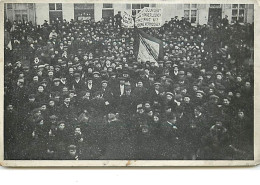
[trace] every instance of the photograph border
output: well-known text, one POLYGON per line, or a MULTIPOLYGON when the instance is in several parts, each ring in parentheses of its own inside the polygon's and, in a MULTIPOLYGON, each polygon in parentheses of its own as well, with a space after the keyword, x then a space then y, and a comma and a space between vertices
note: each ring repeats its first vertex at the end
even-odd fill
POLYGON ((253 166, 260 163, 260 110, 260 104, 256 103, 260 101, 260 63, 256 60, 260 58, 260 35, 256 33, 260 33, 260 0, 234 0, 230 1, 226 0, 212 0, 208 1, 196 0, 158 0, 160 1, 152 0, 120 0, 122 1, 114 0, 90 0, 86 1, 78 0, 56 0, 55 3, 104 3, 111 3, 111 1, 114 3, 144 3, 148 2, 157 4, 161 3, 168 4, 181 4, 185 3, 208 4, 216 3, 223 4, 239 3, 250 4, 254 4, 254 75, 254 160, 77 160, 79 161, 71 160, 4 160, 4 85, 4 25, 4 3, 48 3, 55 2, 49 0, 45 1, 35 0, 4 0, 0 2, 0 13, 1 17, 0 24, 0 43, 1 41, 0 50, 0 83, 1 87, 0 94, 0 119, 0 166, 21 167, 44 167, 65 166, 69 167, 92 166, 148 166, 209 166, 253 166))

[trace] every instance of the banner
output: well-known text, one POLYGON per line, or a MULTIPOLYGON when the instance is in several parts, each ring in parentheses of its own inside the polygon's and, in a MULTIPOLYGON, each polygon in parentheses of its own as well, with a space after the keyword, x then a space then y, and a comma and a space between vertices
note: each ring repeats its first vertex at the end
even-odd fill
POLYGON ((134 28, 134 21, 131 15, 130 15, 124 11, 122 15, 122 21, 121 21, 123 29, 124 28, 134 28))
POLYGON ((140 58, 142 62, 150 61, 151 62, 155 62, 156 66, 158 66, 158 60, 159 60, 163 58, 163 42, 160 40, 152 36, 147 34, 140 30, 136 30, 137 34, 137 38, 136 51, 137 58, 140 58))
POLYGON ((162 25, 162 9, 160 8, 156 8, 144 7, 136 16, 136 25, 138 28, 149 27, 161 27, 162 25))

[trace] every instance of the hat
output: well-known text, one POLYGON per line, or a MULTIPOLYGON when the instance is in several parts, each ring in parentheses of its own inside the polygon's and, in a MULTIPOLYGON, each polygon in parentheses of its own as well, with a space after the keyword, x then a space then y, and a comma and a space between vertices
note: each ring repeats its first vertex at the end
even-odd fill
POLYGON ((109 83, 108 82, 107 80, 103 80, 101 83, 101 84, 105 83, 109 83))
POLYGON ((220 98, 216 95, 210 95, 210 99, 218 99, 220 98))
POLYGON ((49 118, 52 120, 59 118, 55 115, 51 115, 49 118))
POLYGON ((46 66, 44 65, 39 65, 38 68, 44 68, 46 66))
POLYGON ((143 104, 138 104, 137 107, 137 109, 139 109, 143 108, 142 105, 143 104))
POLYGON ((74 76, 76 77, 80 77, 80 74, 79 73, 75 73, 74 76))
POLYGON ((212 72, 211 71, 207 71, 206 74, 207 75, 212 75, 212 72))
POLYGON ((29 97, 29 99, 34 98, 35 98, 35 94, 30 94, 29 97))
POLYGON ((171 95, 173 98, 174 94, 171 92, 166 92, 166 95, 171 95))
POLYGON ((74 145, 69 145, 68 148, 70 150, 76 150, 76 146, 74 145))
POLYGON ((179 74, 180 75, 184 75, 186 73, 183 71, 179 71, 178 75, 179 74))
POLYGON ((53 82, 54 81, 55 82, 56 81, 60 81, 60 78, 54 78, 53 82))
POLYGON ((182 95, 180 94, 176 94, 175 97, 176 100, 180 100, 182 97, 182 95))
POLYGON ((217 72, 216 75, 222 75, 222 73, 221 72, 217 72))
POLYGON ((62 122, 63 123, 65 124, 65 121, 64 120, 60 120, 58 123, 59 126, 62 122))
POLYGON ((120 77, 117 79, 121 80, 125 80, 125 78, 124 77, 120 77))
POLYGON ((97 74, 99 75, 101 74, 97 71, 94 71, 93 74, 97 74))
POLYGON ((200 94, 205 95, 204 91, 200 90, 197 90, 196 93, 202 93, 200 94))

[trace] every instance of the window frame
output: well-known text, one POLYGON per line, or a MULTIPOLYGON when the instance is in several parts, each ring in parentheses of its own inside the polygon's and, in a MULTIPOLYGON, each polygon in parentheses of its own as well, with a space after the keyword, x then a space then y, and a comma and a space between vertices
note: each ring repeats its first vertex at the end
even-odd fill
POLYGON ((113 11, 113 17, 114 15, 114 7, 112 3, 109 4, 110 5, 112 6, 110 7, 104 7, 105 4, 107 4, 109 3, 103 3, 102 14, 102 18, 104 18, 103 13, 104 15, 104 11, 113 11))
POLYGON ((114 8, 112 3, 103 3, 103 6, 102 9, 114 9, 114 8), (111 7, 105 7, 104 5, 111 5, 111 7))
POLYGON ((246 4, 232 4, 231 9, 231 23, 234 24, 237 20, 239 24, 240 23, 244 24, 246 21, 246 4), (240 12, 243 12, 243 16, 240 16, 240 12), (236 15, 233 15, 233 12, 237 11, 235 12, 237 12, 236 15), (243 7, 241 9, 241 6, 245 6, 243 7), (242 18, 242 21, 239 19, 242 18), (235 17, 235 21, 234 19, 235 17))
POLYGON ((49 11, 63 11, 63 7, 62 3, 49 3, 49 11), (57 9, 57 6, 58 4, 62 6, 60 6, 61 8, 62 9, 57 9), (52 5, 54 5, 54 9, 50 9, 51 4, 52 5))
POLYGON ((188 4, 187 3, 183 5, 184 9, 183 7, 184 11, 183 10, 184 14, 184 18, 186 18, 192 25, 196 25, 198 22, 198 4, 192 4, 194 3, 188 4), (196 15, 195 16, 191 14, 193 13, 191 12, 194 12, 194 10, 196 15), (185 16, 185 12, 188 12, 188 16, 185 16), (195 21, 193 22, 192 23, 192 19, 194 19, 195 17, 195 21))
POLYGON ((134 9, 136 12, 136 14, 140 12, 143 8, 147 7, 151 7, 151 4, 146 4, 148 3, 142 4, 135 3, 131 4, 131 11, 132 13, 134 9), (140 8, 133 8, 133 5, 139 5, 140 8), (145 6, 144 7, 144 5, 145 5, 145 6))

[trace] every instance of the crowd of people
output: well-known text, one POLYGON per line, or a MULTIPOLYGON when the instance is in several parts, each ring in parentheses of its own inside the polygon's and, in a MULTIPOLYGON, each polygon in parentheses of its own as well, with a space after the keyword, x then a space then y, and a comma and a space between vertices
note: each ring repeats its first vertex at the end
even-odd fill
POLYGON ((30 22, 20 21, 10 23, 7 19, 5 26, 6 35, 10 34, 12 49, 5 44, 4 70, 4 107, 5 159, 12 159, 249 159, 253 159, 254 91, 254 72, 252 63, 253 49, 253 24, 229 24, 226 17, 215 25, 202 25, 192 26, 189 21, 176 16, 159 28, 142 28, 143 31, 163 41, 164 55, 163 59, 158 60, 158 65, 154 62, 140 60, 135 54, 135 29, 126 29, 111 18, 95 22, 91 20, 77 21, 57 20, 50 23, 46 22, 42 25, 34 25, 30 22))

